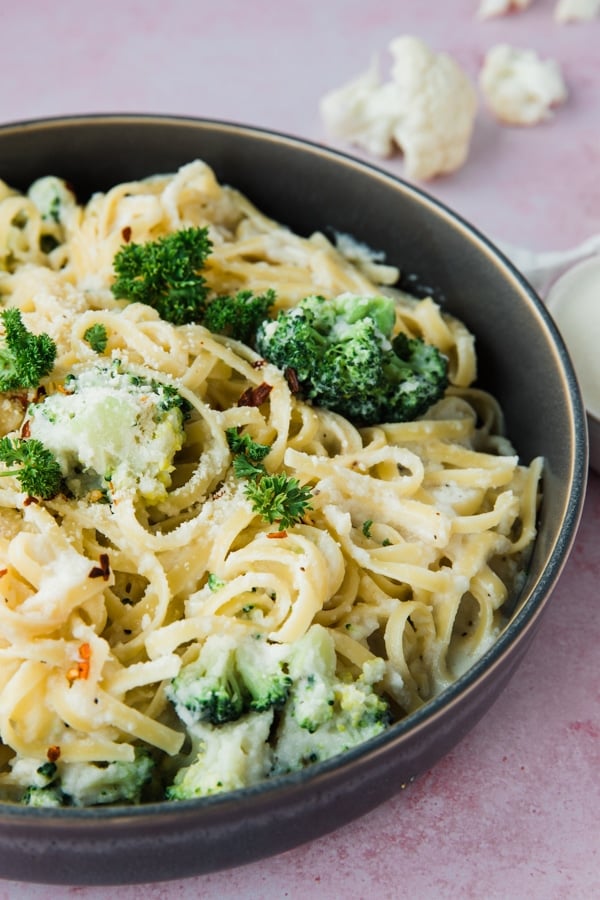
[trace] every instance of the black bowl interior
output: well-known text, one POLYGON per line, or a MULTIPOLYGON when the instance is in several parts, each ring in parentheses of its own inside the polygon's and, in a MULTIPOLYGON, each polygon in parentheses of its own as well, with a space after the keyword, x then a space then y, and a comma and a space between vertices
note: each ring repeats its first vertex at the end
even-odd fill
POLYGON ((400 266, 405 283, 421 293, 429 291, 476 334, 481 385, 496 394, 505 411, 508 431, 525 462, 540 454, 546 459, 540 530, 522 599, 508 628, 494 647, 447 692, 379 738, 344 757, 234 795, 188 803, 158 805, 134 809, 36 810, 0 806, 0 876, 53 883, 125 883, 174 878, 236 865, 279 852, 332 829, 365 812, 401 788, 450 749, 481 716, 504 687, 522 657, 573 542, 582 507, 587 469, 587 443, 583 408, 568 354, 543 306, 512 266, 476 230, 419 190, 353 158, 289 137, 227 123, 158 116, 108 115, 22 123, 0 129, 0 178, 23 190, 39 175, 54 174, 68 179, 81 199, 119 182, 171 171, 198 157, 213 167, 219 180, 240 189, 265 212, 300 233, 341 231, 385 253, 387 262, 400 266))

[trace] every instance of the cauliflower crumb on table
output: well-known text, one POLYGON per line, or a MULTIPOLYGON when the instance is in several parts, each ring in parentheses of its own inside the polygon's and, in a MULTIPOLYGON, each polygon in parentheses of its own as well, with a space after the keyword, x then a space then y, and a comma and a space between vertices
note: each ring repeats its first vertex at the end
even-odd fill
POLYGON ((562 23, 589 21, 597 17, 600 12, 600 0, 558 0, 555 10, 554 15, 556 21, 562 23))
POLYGON ((516 48, 500 43, 488 51, 480 75, 480 86, 490 109, 499 120, 507 124, 534 125, 551 116, 553 107, 566 102, 568 92, 558 63, 551 59, 542 60, 535 51, 516 48))

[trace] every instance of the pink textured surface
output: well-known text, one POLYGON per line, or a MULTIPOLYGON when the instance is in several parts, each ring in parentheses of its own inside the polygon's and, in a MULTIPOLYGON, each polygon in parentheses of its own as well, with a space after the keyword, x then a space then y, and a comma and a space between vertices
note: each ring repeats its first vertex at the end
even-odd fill
MULTIPOLYGON (((478 0, 450 0, 440 3, 400 0, 222 0, 210 4, 204 0, 104 0, 93 5, 67 0, 56 4, 23 0, 2 12, 0 123, 49 115, 96 112, 159 112, 211 117, 268 127, 327 143, 318 115, 319 96, 365 69, 373 53, 380 53, 385 67, 387 43, 395 36, 410 33, 455 56, 475 80, 486 50, 500 41, 534 49, 561 62, 570 92, 569 102, 547 123, 531 129, 502 128, 481 105, 468 164, 459 172, 424 187, 493 238, 537 249, 567 248, 600 229, 600 22, 559 27, 552 19, 555 0, 535 0, 528 11, 484 23, 475 18, 478 0)), ((197 879, 121 889, 60 889, 0 882, 0 899, 142 897, 157 900, 204 898, 398 898, 591 898, 600 896, 600 626, 598 617, 600 477, 591 475, 581 531, 529 654, 503 696, 460 745, 412 786, 365 817, 324 838, 263 862, 197 879)), ((397 174, 404 174, 399 155, 380 164, 397 174)))

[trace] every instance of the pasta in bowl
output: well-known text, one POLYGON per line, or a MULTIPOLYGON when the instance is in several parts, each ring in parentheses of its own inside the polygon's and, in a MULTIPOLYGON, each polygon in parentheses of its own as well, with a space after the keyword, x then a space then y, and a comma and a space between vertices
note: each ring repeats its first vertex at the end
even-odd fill
POLYGON ((338 755, 375 747, 445 694, 498 644, 528 577, 536 534, 545 453, 522 462, 506 434, 500 402, 478 383, 474 334, 432 296, 406 292, 395 265, 339 231, 299 233, 267 214, 198 155, 168 172, 116 182, 81 202, 63 178, 47 172, 20 189, 6 181, 0 202, 5 378, 2 409, 0 669, 1 799, 47 815, 119 815, 113 804, 151 810, 165 801, 223 800, 233 791, 275 790, 334 765, 338 755))

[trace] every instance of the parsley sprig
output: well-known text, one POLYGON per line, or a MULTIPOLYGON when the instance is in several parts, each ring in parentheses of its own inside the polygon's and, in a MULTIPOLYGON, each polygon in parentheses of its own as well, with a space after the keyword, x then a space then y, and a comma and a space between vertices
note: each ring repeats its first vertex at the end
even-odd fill
POLYGON ((289 476, 284 473, 272 474, 265 474, 255 480, 249 480, 244 489, 246 495, 251 502, 253 510, 258 513, 269 523, 277 523, 279 531, 283 531, 292 526, 301 522, 307 509, 312 509, 310 502, 312 491, 308 485, 301 486, 297 478, 289 476))
POLYGON ((43 499, 51 499, 60 491, 62 483, 62 473, 58 462, 52 453, 39 441, 35 439, 28 439, 1 437, 0 442, 0 461, 9 466, 17 466, 0 472, 0 476, 15 476, 19 481, 22 488, 28 495, 39 497, 43 499))
POLYGON ((50 373, 54 365, 56 354, 56 345, 49 335, 44 333, 36 335, 29 331, 23 323, 20 310, 14 307, 2 310, 0 314, 4 327, 4 338, 0 346, 0 391, 7 391, 37 387, 42 377, 50 373))
POLYGON ((203 268, 212 246, 207 227, 189 227, 141 244, 134 242, 123 245, 114 257, 113 264, 116 277, 111 289, 115 297, 152 306, 163 319, 177 325, 187 324, 200 321, 204 313, 208 290, 205 279, 199 270, 203 268))
POLYGON ((95 322, 84 332, 84 339, 95 353, 101 354, 105 351, 108 341, 108 334, 106 328, 103 323, 95 322))
POLYGON ((236 428, 230 428, 225 431, 228 443, 233 454, 233 467, 236 477, 247 479, 244 491, 252 505, 252 509, 270 524, 277 523, 280 532, 302 521, 307 510, 312 509, 310 502, 312 495, 311 488, 307 485, 302 486, 296 478, 283 473, 269 474, 261 462, 271 450, 270 446, 255 442, 248 434, 240 434, 236 428))

